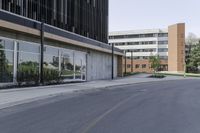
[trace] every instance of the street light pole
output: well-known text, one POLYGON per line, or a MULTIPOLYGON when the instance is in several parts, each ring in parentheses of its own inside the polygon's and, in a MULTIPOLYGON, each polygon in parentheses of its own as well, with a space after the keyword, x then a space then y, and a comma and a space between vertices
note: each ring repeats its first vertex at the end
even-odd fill
POLYGON ((114 78, 114 44, 112 42, 112 81, 114 78))
POLYGON ((127 72, 127 67, 126 69, 127 65, 127 61, 126 54, 126 49, 125 52, 125 75, 127 72))

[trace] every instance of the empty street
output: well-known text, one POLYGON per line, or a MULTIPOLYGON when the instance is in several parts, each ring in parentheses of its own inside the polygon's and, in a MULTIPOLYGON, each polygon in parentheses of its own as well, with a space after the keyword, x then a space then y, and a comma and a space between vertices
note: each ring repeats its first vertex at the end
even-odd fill
POLYGON ((200 89, 199 80, 183 80, 159 82, 145 83, 114 87, 109 88, 92 92, 80 92, 72 96, 61 96, 47 99, 9 108, 1 110, 0 115, 0 132, 3 133, 196 133, 200 132, 200 89))

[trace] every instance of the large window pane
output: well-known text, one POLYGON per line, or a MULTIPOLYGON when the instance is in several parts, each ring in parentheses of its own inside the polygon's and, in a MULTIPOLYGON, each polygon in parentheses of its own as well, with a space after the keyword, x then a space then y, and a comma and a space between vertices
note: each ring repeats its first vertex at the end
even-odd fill
POLYGON ((0 50, 0 83, 13 82, 13 51, 10 51, 0 50))
POLYGON ((1 39, 0 37, 0 49, 3 49, 14 50, 14 41, 9 40, 5 39, 1 39))
POLYGON ((55 55, 58 56, 58 48, 53 47, 49 46, 45 46, 44 48, 45 50, 45 54, 55 55))
POLYGON ((18 52, 18 79, 17 77, 18 82, 33 82, 37 83, 39 80, 39 62, 40 56, 39 54, 35 54, 24 52, 18 52))
POLYGON ((58 70, 59 64, 59 57, 55 55, 46 55, 45 53, 44 58, 44 68, 49 69, 58 70))
POLYGON ((75 78, 77 79, 81 79, 81 70, 82 64, 81 66, 82 63, 80 62, 82 62, 80 58, 75 58, 75 78))
POLYGON ((73 53, 67 52, 69 53, 62 53, 61 58, 61 76, 65 79, 73 79, 74 77, 74 68, 73 57, 73 53))
POLYGON ((18 50, 21 51, 35 53, 40 53, 40 46, 39 45, 25 42, 20 41, 22 42, 19 42, 19 46, 18 50))
POLYGON ((82 53, 77 53, 79 52, 75 53, 75 77, 76 79, 80 79, 85 80, 86 76, 85 77, 86 71, 86 54, 82 53))
POLYGON ((58 49, 56 48, 45 46, 44 62, 43 67, 44 65, 44 79, 46 82, 55 81, 60 79, 59 64, 59 58, 58 49))
POLYGON ((18 48, 17 61, 18 65, 17 70, 17 80, 19 83, 24 82, 31 82, 38 83, 39 79, 39 70, 40 56, 39 51, 40 53, 40 46, 36 44, 22 41, 19 41, 18 44, 18 48))

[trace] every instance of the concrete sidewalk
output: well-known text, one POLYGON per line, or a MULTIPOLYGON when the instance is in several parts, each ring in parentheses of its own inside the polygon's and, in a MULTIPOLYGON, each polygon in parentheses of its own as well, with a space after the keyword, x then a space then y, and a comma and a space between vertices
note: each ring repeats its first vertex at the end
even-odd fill
POLYGON ((19 88, 7 90, 0 90, 0 109, 6 108, 9 107, 16 105, 27 103, 34 101, 43 99, 55 96, 57 96, 65 94, 69 94, 74 93, 78 91, 86 91, 98 89, 115 86, 132 84, 139 83, 149 82, 162 81, 174 80, 193 79, 199 79, 197 78, 186 78, 175 76, 167 76, 166 78, 162 79, 147 78, 148 74, 141 74, 137 75, 113 80, 103 80, 88 82, 80 83, 68 84, 52 86, 45 86, 26 88, 19 88))

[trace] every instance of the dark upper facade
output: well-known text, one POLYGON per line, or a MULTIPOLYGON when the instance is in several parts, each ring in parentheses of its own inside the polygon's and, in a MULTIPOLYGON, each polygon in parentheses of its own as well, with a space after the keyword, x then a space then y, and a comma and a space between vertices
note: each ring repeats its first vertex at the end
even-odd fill
POLYGON ((82 35, 105 43, 108 43, 108 0, 0 0, 0 8, 10 12, 24 16, 41 22, 42 21, 50 25, 56 26, 56 27, 82 35))

